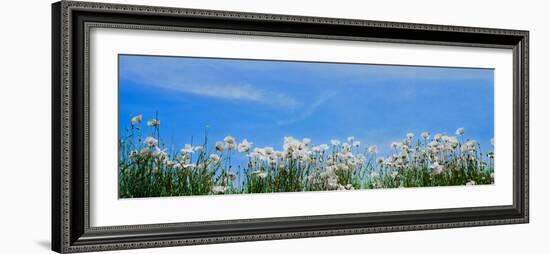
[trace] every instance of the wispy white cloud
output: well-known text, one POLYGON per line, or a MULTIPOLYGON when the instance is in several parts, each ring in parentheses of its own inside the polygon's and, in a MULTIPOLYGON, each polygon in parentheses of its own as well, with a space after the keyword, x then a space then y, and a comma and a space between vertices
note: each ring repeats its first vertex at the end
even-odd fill
POLYGON ((173 91, 220 99, 248 101, 268 105, 282 107, 290 109, 296 108, 299 103, 292 97, 282 93, 271 92, 260 89, 255 86, 247 84, 217 84, 191 83, 174 81, 167 83, 148 83, 155 87, 173 91))
POLYGON ((251 84, 233 83, 227 82, 197 80, 197 76, 203 75, 204 79, 209 80, 208 73, 195 73, 191 74, 184 68, 179 68, 175 67, 172 69, 160 68, 153 63, 146 65, 133 63, 127 64, 124 68, 124 77, 141 86, 148 86, 154 89, 161 89, 176 92, 209 97, 217 99, 234 100, 247 101, 277 107, 281 107, 287 109, 295 109, 300 103, 294 98, 284 93, 262 89, 260 84, 253 85, 251 84))
POLYGON ((276 123, 279 126, 283 126, 292 124, 306 119, 311 115, 316 112, 318 108, 324 104, 327 101, 336 95, 336 93, 335 92, 327 93, 329 92, 321 94, 319 97, 317 97, 315 101, 309 105, 296 116, 295 117, 283 120, 276 123))

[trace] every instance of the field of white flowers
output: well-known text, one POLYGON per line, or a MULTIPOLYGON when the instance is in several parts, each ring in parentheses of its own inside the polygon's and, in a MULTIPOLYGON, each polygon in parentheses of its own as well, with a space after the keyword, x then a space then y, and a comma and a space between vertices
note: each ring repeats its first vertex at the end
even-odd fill
POLYGON ((223 140, 210 143, 206 135, 200 145, 187 144, 180 150, 176 150, 160 141, 160 122, 157 118, 147 121, 146 126, 142 126, 142 115, 131 118, 131 124, 125 135, 121 135, 119 142, 119 198, 178 196, 218 194, 230 194, 317 191, 412 187, 490 184, 494 183, 494 152, 483 153, 477 141, 466 139, 464 128, 456 129, 456 136, 423 132, 417 137, 412 133, 408 133, 402 141, 391 143, 392 154, 385 157, 378 156, 378 146, 364 146, 352 136, 343 141, 334 139, 325 144, 315 144, 310 138, 298 139, 291 137, 284 137, 281 149, 270 147, 254 147, 252 142, 246 139, 238 140, 231 136, 226 136, 223 140), (238 153, 245 154, 247 159, 246 165, 238 165, 236 169, 230 160, 238 153))

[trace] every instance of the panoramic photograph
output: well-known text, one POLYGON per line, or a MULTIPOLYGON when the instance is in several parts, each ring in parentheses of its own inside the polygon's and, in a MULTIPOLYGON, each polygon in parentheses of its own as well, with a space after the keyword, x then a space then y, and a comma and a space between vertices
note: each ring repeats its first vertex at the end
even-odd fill
POLYGON ((494 184, 494 69, 294 61, 211 58, 172 56, 119 55, 118 156, 118 198, 129 198, 321 191, 351 191, 393 188, 463 186, 494 184))

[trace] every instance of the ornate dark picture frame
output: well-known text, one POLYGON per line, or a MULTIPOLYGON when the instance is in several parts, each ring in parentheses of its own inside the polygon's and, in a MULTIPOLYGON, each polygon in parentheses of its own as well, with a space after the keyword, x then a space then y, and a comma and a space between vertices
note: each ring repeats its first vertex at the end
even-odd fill
POLYGON ((461 227, 522 223, 529 222, 529 195, 528 74, 529 70, 528 31, 357 20, 187 9, 81 2, 63 1, 52 5, 52 250, 63 253, 157 247, 309 237, 461 227), (471 47, 512 49, 514 57, 513 64, 513 165, 514 177, 513 206, 473 207, 445 209, 311 216, 202 222, 102 227, 90 227, 89 222, 89 140, 88 59, 89 47, 88 34, 91 27, 112 27, 130 29, 177 31, 190 31, 309 38, 406 43, 410 44, 466 46, 471 47))

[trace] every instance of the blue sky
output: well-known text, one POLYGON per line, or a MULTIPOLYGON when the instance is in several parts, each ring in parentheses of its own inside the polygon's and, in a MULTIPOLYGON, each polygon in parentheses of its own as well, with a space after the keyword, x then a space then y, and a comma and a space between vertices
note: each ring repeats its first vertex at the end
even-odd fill
POLYGON ((489 143, 494 134, 494 72, 490 69, 453 68, 381 65, 249 60, 121 55, 119 59, 119 109, 120 133, 129 126, 131 117, 142 113, 144 121, 154 118, 157 111, 161 122, 161 138, 167 143, 171 143, 178 149, 193 140, 195 144, 202 142, 207 127, 209 141, 222 140, 225 135, 232 135, 239 141, 245 138, 253 142, 255 146, 270 146, 280 149, 285 135, 297 138, 311 137, 313 144, 329 143, 334 138, 344 140, 350 135, 367 145, 377 145, 382 154, 390 151, 390 142, 402 140, 407 132, 413 132, 418 137, 421 132, 453 134, 458 127, 465 127, 465 138, 478 140, 485 151, 489 148, 489 143))

